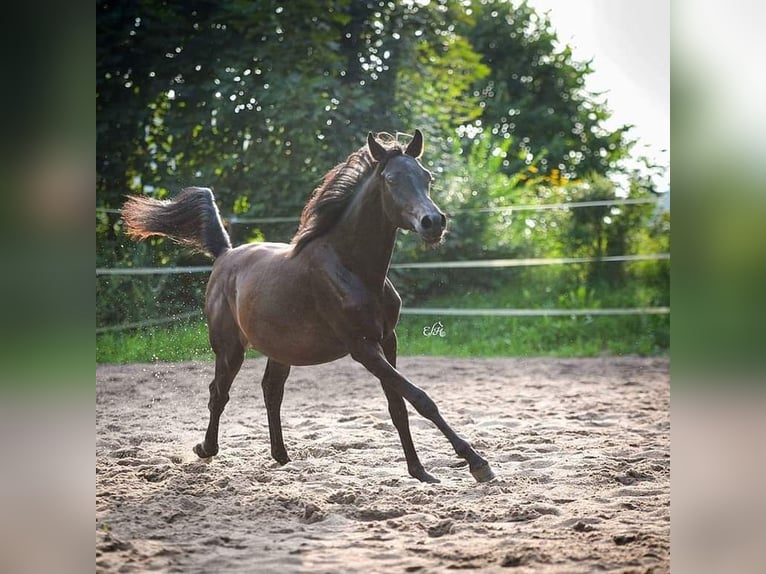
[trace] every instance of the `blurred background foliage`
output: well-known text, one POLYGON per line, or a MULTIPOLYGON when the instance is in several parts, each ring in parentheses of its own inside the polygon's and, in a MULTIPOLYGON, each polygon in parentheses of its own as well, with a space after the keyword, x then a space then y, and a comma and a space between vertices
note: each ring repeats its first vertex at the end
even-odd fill
MULTIPOLYGON (((235 244, 251 241, 290 241, 303 205, 325 172, 363 144, 367 131, 412 132, 419 127, 426 136, 425 164, 436 174, 432 197, 450 215, 449 236, 439 250, 424 248, 413 235, 401 233, 394 261, 433 261, 537 257, 596 257, 669 251, 669 213, 655 202, 573 209, 513 210, 513 206, 616 199, 657 198, 651 171, 624 167, 633 147, 629 126, 606 129, 609 112, 605 97, 585 89, 591 63, 574 61, 570 48, 559 43, 547 17, 526 4, 489 0, 399 1, 184 2, 168 1, 97 2, 97 267, 204 265, 208 260, 158 238, 139 244, 126 240, 117 211, 128 193, 167 197, 192 184, 213 188, 235 244), (275 222, 240 223, 231 218, 283 218, 275 222)), ((541 268, 415 270, 394 268, 390 273, 409 306, 434 302, 465 307, 494 306, 559 308, 669 306, 669 260, 628 263, 592 263, 541 268)), ((192 275, 97 276, 97 326, 103 327, 201 309, 206 276, 192 275)), ((621 352, 662 352, 668 345, 669 317, 644 321, 626 318, 602 336, 642 342, 620 348, 621 352)), ((609 350, 605 341, 594 349, 609 350)))

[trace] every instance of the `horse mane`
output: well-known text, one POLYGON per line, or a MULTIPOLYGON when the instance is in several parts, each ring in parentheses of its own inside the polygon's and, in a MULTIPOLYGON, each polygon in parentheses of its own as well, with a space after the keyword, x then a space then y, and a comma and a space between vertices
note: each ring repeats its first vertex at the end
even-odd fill
MULTIPOLYGON (((349 155, 345 161, 335 166, 325 175, 321 184, 314 189, 302 212, 298 229, 292 240, 294 254, 298 254, 309 242, 330 230, 341 217, 353 198, 360 182, 366 178, 379 164, 371 155, 367 145, 349 155)), ((386 159, 379 163, 385 164, 391 157, 404 154, 404 149, 390 134, 380 133, 375 136, 387 151, 386 159)))

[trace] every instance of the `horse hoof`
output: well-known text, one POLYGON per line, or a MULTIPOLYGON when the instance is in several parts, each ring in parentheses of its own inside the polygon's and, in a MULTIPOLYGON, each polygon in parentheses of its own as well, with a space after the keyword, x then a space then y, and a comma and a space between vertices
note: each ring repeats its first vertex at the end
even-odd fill
POLYGON ((285 451, 277 452, 276 453, 272 452, 272 457, 279 465, 283 466, 291 462, 291 460, 285 451))
POLYGON ((478 482, 488 482, 494 480, 496 477, 489 465, 485 463, 485 464, 475 469, 471 469, 471 473, 478 482))
POLYGON ((427 483, 440 483, 440 480, 424 470, 423 468, 418 471, 412 472, 411 475, 415 478, 422 482, 427 483))
POLYGON ((208 453, 205 449, 203 443, 199 443, 193 447, 193 452, 200 458, 206 459, 211 457, 217 454, 217 448, 215 452, 208 453))

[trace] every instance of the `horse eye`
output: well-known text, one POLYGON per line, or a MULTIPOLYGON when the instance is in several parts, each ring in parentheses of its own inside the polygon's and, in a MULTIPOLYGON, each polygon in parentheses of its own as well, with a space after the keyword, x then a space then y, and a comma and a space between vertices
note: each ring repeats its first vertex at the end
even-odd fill
POLYGON ((395 183, 396 179, 395 175, 390 173, 386 173, 384 176, 387 182, 387 183, 391 184, 395 183))

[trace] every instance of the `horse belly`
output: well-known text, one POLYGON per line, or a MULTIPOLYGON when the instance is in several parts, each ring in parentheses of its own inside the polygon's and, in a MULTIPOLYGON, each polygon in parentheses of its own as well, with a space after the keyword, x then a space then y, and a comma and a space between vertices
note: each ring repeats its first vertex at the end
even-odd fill
POLYGON ((348 353, 345 345, 335 336, 317 313, 307 305, 286 298, 280 302, 271 300, 270 305, 256 303, 250 306, 245 313, 240 313, 240 325, 252 348, 281 363, 299 366, 326 363, 342 357, 348 353))

